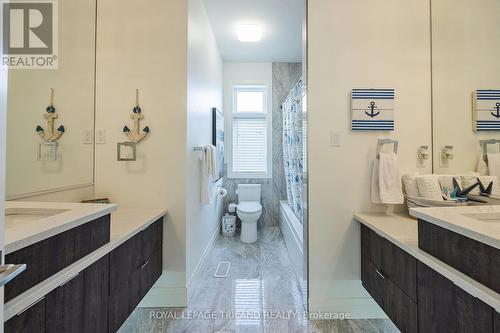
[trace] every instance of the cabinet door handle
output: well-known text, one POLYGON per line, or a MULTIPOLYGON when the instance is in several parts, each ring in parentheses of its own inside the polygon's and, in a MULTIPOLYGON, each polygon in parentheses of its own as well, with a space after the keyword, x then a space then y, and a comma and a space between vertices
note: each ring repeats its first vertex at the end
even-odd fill
POLYGON ((385 279, 386 277, 384 274, 377 269, 376 268, 376 272, 381 278, 385 279))
POLYGON ((76 274, 72 276, 61 284, 58 286, 60 287, 65 285, 71 281, 75 278, 81 273, 80 272, 76 273, 76 274))
POLYGON ((145 268, 149 263, 149 260, 147 260, 140 268, 141 270, 145 268))
POLYGON ((18 316, 20 315, 32 307, 37 304, 41 301, 44 300, 45 296, 42 297, 29 305, 21 310, 20 312, 15 315, 18 316))

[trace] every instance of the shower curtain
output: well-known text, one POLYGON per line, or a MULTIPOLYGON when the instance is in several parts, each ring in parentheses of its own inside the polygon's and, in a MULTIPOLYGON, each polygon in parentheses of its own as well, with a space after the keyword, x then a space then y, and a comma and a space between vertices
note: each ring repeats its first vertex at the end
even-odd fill
POLYGON ((303 139, 302 117, 301 102, 304 91, 301 79, 291 90, 282 105, 283 115, 283 151, 285 178, 286 179, 288 204, 301 223, 303 222, 303 204, 302 200, 303 180, 303 139))

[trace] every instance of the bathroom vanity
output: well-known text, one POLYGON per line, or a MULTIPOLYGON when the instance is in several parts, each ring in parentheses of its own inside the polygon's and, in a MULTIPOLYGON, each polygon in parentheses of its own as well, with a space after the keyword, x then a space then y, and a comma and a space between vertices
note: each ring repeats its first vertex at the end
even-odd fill
POLYGON ((8 284, 5 290, 5 303, 4 310, 5 332, 116 332, 160 276, 162 272, 163 217, 167 211, 159 209, 117 209, 116 205, 8 202, 7 206, 6 251, 5 262, 27 263, 27 270, 8 284))
POLYGON ((356 214, 355 218, 361 223, 361 276, 362 284, 387 315, 402 332, 440 333, 449 332, 483 332, 496 333, 500 332, 500 295, 496 288, 500 279, 498 255, 498 239, 500 224, 500 219, 485 222, 470 216, 464 216, 467 221, 461 220, 456 216, 466 214, 480 214, 480 217, 493 219, 492 211, 499 208, 490 207, 436 208, 420 208, 410 212, 420 219, 417 221, 402 215, 372 214, 356 214))

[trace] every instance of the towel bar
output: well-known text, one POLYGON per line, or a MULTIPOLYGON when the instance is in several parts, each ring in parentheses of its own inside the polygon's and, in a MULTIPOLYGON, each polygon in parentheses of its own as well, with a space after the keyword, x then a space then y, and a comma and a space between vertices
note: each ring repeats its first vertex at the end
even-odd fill
POLYGON ((488 151, 488 145, 495 144, 500 144, 500 140, 498 139, 489 139, 487 140, 480 140, 480 144, 482 148, 482 153, 483 153, 482 157, 485 162, 487 163, 488 161, 487 155, 488 151))
POLYGON ((393 151, 396 155, 398 151, 398 142, 397 140, 387 139, 378 139, 377 146, 377 151, 376 158, 379 159, 379 155, 381 151, 384 144, 393 144, 393 151))
POLYGON ((195 151, 205 151, 205 147, 197 146, 196 146, 192 149, 195 151))

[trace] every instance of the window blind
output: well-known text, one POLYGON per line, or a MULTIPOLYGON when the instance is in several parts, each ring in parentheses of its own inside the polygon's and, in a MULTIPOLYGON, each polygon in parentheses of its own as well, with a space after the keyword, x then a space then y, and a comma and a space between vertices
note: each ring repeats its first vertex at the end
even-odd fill
POLYGON ((267 151, 266 118, 243 118, 235 117, 233 120, 233 172, 267 172, 267 151))

